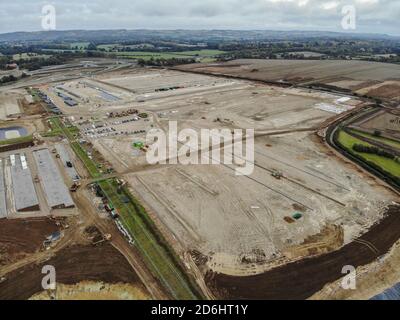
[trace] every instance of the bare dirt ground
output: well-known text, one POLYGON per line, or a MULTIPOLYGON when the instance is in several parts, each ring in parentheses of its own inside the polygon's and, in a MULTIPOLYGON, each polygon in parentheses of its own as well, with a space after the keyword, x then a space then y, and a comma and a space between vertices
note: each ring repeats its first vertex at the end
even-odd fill
POLYGON ((399 94, 400 86, 400 81, 385 81, 383 83, 369 87, 363 88, 362 90, 358 90, 358 93, 363 94, 367 94, 370 96, 381 98, 385 98, 389 99, 393 101, 400 101, 400 92, 399 94))
POLYGON ((296 134, 256 139, 256 169, 250 177, 236 177, 230 167, 218 166, 172 166, 155 170, 148 170, 125 176, 141 199, 153 209, 187 250, 197 250, 208 257, 207 267, 215 271, 233 275, 246 275, 264 271, 275 265, 285 263, 298 258, 319 254, 336 249, 350 242, 375 223, 383 214, 385 205, 396 199, 388 190, 379 187, 367 176, 354 172, 354 168, 345 166, 333 158, 324 156, 325 149, 317 149, 309 134, 296 134), (302 211, 303 219, 289 224, 285 219, 297 211, 302 211), (288 178, 279 181, 271 176, 272 170, 280 170, 288 178))
POLYGON ((27 103, 25 100, 22 100, 21 103, 21 107, 23 108, 23 112, 25 116, 41 116, 46 114, 46 111, 44 107, 41 102, 36 102, 32 104, 27 103))
MULTIPOLYGON (((66 283, 65 287, 61 286, 59 298, 89 297, 98 298, 105 297, 113 299, 165 299, 169 298, 162 287, 145 266, 137 250, 129 244, 108 216, 98 211, 93 195, 86 188, 86 182, 87 172, 79 160, 72 156, 73 162, 78 172, 83 179, 82 183, 83 187, 76 192, 72 196, 76 205, 75 211, 78 215, 70 216, 67 220, 67 225, 62 231, 62 237, 47 250, 40 250, 43 240, 52 233, 53 229, 46 225, 31 226, 29 214, 21 216, 22 220, 0 220, 0 242, 2 265, 0 269, 1 299, 26 299, 41 291, 40 283, 43 276, 40 266, 49 261, 56 264, 61 273, 59 283, 66 283), (100 232, 96 239, 105 234, 111 234, 111 241, 100 247, 91 247, 93 239, 89 239, 85 231, 87 227, 94 227, 100 232), (88 280, 93 280, 93 282, 84 282, 88 280)), ((76 67, 69 66, 41 71, 30 78, 20 82, 15 85, 2 88, 3 91, 14 90, 16 86, 24 86, 47 85, 56 79, 63 81, 79 78, 86 68, 77 63, 76 67)), ((48 130, 48 127, 42 118, 42 114, 38 105, 21 105, 27 113, 12 123, 27 127, 30 133, 36 134, 48 130)), ((54 143, 61 143, 59 138, 45 138, 38 136, 41 145, 54 149, 54 143)), ((115 66, 113 62, 102 67, 97 67, 98 71, 110 70, 124 68, 124 65, 115 66)), ((60 168, 66 180, 66 184, 70 184, 70 179, 63 170, 61 163, 60 168)), ((29 155, 34 148, 27 150, 21 150, 28 153, 28 165, 30 160, 29 155)), ((94 68, 87 68, 90 72, 94 72, 94 68)), ((18 89, 22 95, 25 89, 18 89)), ((2 153, 6 157, 10 153, 2 153)), ((45 297, 48 293, 42 293, 45 297)))
MULTIPOLYGON (((272 87, 247 81, 181 73, 175 71, 139 69, 121 74, 117 72, 100 75, 95 85, 118 97, 123 89, 133 100, 114 101, 99 106, 98 95, 78 108, 70 108, 66 111, 77 120, 80 116, 96 118, 112 126, 105 117, 107 113, 123 106, 136 108, 149 114, 148 122, 131 122, 123 126, 125 130, 160 128, 167 131, 169 120, 177 120, 179 129, 190 128, 198 131, 202 128, 254 128, 256 132, 254 173, 249 177, 234 176, 234 166, 148 166, 144 152, 132 148, 133 141, 143 140, 145 136, 121 135, 102 137, 86 137, 102 155, 129 183, 134 193, 164 226, 184 252, 195 252, 203 258, 199 266, 203 273, 242 277, 262 275, 287 264, 301 262, 304 257, 318 257, 343 248, 362 235, 382 218, 385 210, 397 197, 369 176, 336 158, 332 152, 320 143, 313 133, 321 124, 336 116, 334 109, 342 107, 341 96, 302 89, 272 87), (283 172, 282 180, 271 177, 274 171, 283 172), (292 218, 295 213, 302 213, 302 218, 297 221, 292 218), (163 88, 175 88, 159 92, 163 88)), ((243 68, 253 75, 250 64, 241 63, 222 69, 243 74, 243 68)), ((321 66, 310 70, 307 81, 325 69, 321 66)), ((370 68, 365 68, 357 81, 367 82, 370 68)), ((87 88, 65 84, 82 95, 87 88)), ((331 81, 348 81, 347 77, 338 77, 335 72, 331 81)), ((353 99, 347 103, 350 109, 360 102, 353 99)), ((293 78, 298 76, 293 69, 286 77, 293 78)), ((283 68, 276 65, 276 77, 283 68)), ((219 295, 219 281, 214 288, 210 283, 219 295)), ((310 290, 319 290, 315 284, 310 290)), ((331 64, 329 71, 336 72, 331 64)), ((352 67, 360 67, 356 62, 352 67)), ((273 75, 268 70, 263 73, 273 75)))
POLYGON ((316 61, 294 60, 269 60, 241 59, 225 63, 205 64, 197 64, 181 66, 177 69, 199 72, 219 74, 236 76, 250 79, 276 82, 285 81, 296 84, 317 83, 321 83, 352 90, 359 90, 370 87, 377 83, 385 85, 379 92, 373 92, 384 98, 390 98, 395 94, 391 87, 387 87, 392 80, 400 80, 400 66, 374 62, 354 61, 316 61), (388 84, 384 83, 389 80, 388 84))
POLYGON ((391 112, 385 111, 379 111, 364 119, 362 119, 358 122, 354 123, 354 125, 367 130, 372 133, 376 130, 380 130, 384 136, 391 137, 395 139, 400 139, 400 115, 391 112))
POLYGON ((364 243, 353 242, 334 252, 316 257, 303 260, 274 269, 265 273, 246 277, 236 277, 209 272, 206 277, 207 284, 211 287, 215 295, 220 298, 237 299, 280 299, 285 300, 306 299, 323 288, 326 283, 330 283, 342 277, 341 273, 343 266, 351 265, 356 267, 366 265, 374 261, 380 256, 388 252, 400 236, 400 223, 399 206, 393 206, 388 210, 386 218, 361 237, 364 243))
POLYGON ((19 90, 9 91, 2 89, 0 91, 0 120, 4 121, 7 120, 14 118, 14 119, 18 117, 18 115, 22 114, 22 111, 19 105, 18 101, 24 97, 23 95, 23 91, 19 90))
MULTIPOLYGON (((108 127, 114 126, 107 117, 108 112, 135 108, 150 115, 147 119, 118 125, 123 131, 148 130, 153 127, 168 130, 168 120, 179 121, 178 127, 199 130, 203 128, 254 128, 256 132, 254 173, 248 177, 234 176, 235 166, 148 166, 144 152, 133 148, 133 142, 145 139, 145 134, 124 133, 113 136, 85 137, 129 184, 134 193, 152 213, 164 232, 177 243, 178 253, 192 253, 213 294, 221 298, 266 298, 301 299, 309 297, 328 283, 339 279, 342 265, 351 264, 362 266, 374 261, 380 254, 384 254, 398 238, 399 222, 395 214, 389 215, 378 225, 386 210, 399 197, 353 165, 338 158, 313 135, 321 124, 336 116, 335 112, 343 106, 338 100, 342 96, 301 89, 274 87, 242 80, 222 78, 166 70, 130 69, 100 74, 93 79, 81 78, 47 84, 42 88, 71 119, 74 124, 85 127, 78 122, 87 120, 102 121, 108 127), (81 102, 78 107, 68 108, 56 94, 58 84, 78 95, 81 102), (279 180, 271 175, 278 170, 284 175, 279 180), (303 216, 298 221, 292 217, 299 213, 303 216), (370 242, 353 242, 358 237, 370 242)), ((383 64, 328 61, 278 61, 240 60, 224 64, 186 66, 182 67, 272 81, 289 80, 302 84, 309 82, 337 83, 346 88, 361 88, 399 77, 397 69, 383 64)), ((73 197, 84 217, 81 227, 93 224, 102 232, 113 233, 113 244, 125 256, 153 297, 165 297, 156 280, 147 274, 136 251, 127 249, 125 240, 106 219, 99 219, 87 190, 82 190, 73 197)), ((82 243, 80 230, 59 252, 71 258, 61 262, 59 253, 51 257, 73 281, 61 290, 60 297, 68 296, 72 284, 78 292, 83 287, 98 292, 99 282, 126 280, 136 282, 120 270, 114 275, 105 270, 106 280, 96 277, 101 271, 92 275, 83 270, 74 278, 70 261, 77 261, 67 244, 82 243), (83 280, 92 280, 96 283, 84 284, 83 280)), ((98 263, 94 270, 107 269, 110 264, 89 255, 87 266, 98 263)), ((29 280, 27 291, 31 297, 36 280, 29 280)), ((343 103, 350 108, 357 106, 358 100, 343 103)), ((106 286, 106 291, 115 296, 111 286, 106 286)), ((39 268, 35 263, 22 268, 39 268)), ((58 80, 63 77, 59 71, 58 80)))
POLYGON ((29 254, 32 254, 40 250, 43 242, 46 238, 59 229, 54 222, 44 218, 38 219, 16 220, 8 220, 4 219, 0 220, 0 266, 11 264, 23 258, 29 254))
MULTIPOLYGON (((131 267, 124 257, 109 244, 105 244, 97 247, 87 246, 74 246, 65 248, 56 254, 56 256, 45 262, 38 264, 31 264, 7 274, 7 280, 0 284, 0 299, 6 300, 21 299, 28 299, 34 295, 42 291, 41 284, 43 276, 41 272, 43 265, 51 265, 56 268, 57 282, 68 285, 74 285, 82 281, 102 281, 109 284, 133 284, 142 296, 147 296, 146 291, 136 274, 132 271, 131 267)), ((76 293, 80 290, 78 286, 76 293)), ((91 293, 88 289, 87 294, 91 293)))
POLYGON ((341 284, 342 279, 339 280, 327 285, 320 291, 311 297, 309 299, 318 300, 324 299, 349 300, 365 300, 380 294, 400 282, 400 271, 398 267, 400 262, 400 242, 397 242, 395 246, 385 255, 381 256, 378 260, 368 265, 357 268, 356 286, 356 290, 344 290, 341 284))

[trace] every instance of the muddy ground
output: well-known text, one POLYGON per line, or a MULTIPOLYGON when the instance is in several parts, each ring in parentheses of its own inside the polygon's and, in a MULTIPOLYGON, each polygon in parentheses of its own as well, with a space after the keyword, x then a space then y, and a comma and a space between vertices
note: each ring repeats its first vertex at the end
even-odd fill
POLYGON ((257 80, 278 82, 283 80, 295 84, 301 84, 320 83, 352 91, 357 91, 361 93, 365 93, 376 88, 376 85, 381 86, 377 91, 372 91, 369 95, 374 94, 378 97, 391 99, 398 96, 392 82, 400 79, 400 67, 383 63, 359 61, 318 61, 296 60, 274 60, 252 59, 240 59, 224 63, 214 64, 195 64, 180 66, 177 69, 206 73, 220 74, 257 80))
POLYGON ((56 256, 45 262, 29 265, 14 271, 6 275, 6 281, 0 284, 0 300, 25 300, 42 291, 41 283, 43 276, 41 272, 43 265, 51 265, 55 267, 56 271, 57 283, 69 285, 73 285, 83 281, 101 281, 110 284, 122 283, 133 284, 139 288, 142 292, 147 292, 138 277, 124 257, 113 247, 109 243, 104 245, 95 247, 91 246, 74 246, 66 248, 58 252, 56 256))
POLYGON ((0 267, 17 261, 23 258, 28 254, 36 253, 41 247, 44 240, 50 235, 59 229, 53 221, 44 218, 42 219, 16 220, 5 220, 7 219, 0 220, 0 267))
POLYGON ((346 265, 351 265, 355 267, 366 265, 372 262, 389 251, 393 245, 400 237, 400 206, 391 206, 388 210, 385 218, 359 239, 372 243, 372 248, 364 244, 353 242, 334 252, 316 257, 303 260, 274 269, 265 273, 246 277, 237 277, 209 272, 206 276, 206 282, 216 296, 222 299, 271 299, 294 300, 306 299, 323 288, 325 284, 333 282, 342 277, 341 270, 346 265))

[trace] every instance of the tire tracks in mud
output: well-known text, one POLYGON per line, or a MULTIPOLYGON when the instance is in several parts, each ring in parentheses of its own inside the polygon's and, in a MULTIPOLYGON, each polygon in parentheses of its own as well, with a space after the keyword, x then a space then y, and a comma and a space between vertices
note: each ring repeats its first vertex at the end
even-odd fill
POLYGON ((386 212, 385 217, 365 234, 359 238, 336 251, 322 255, 297 261, 268 271, 261 274, 243 277, 220 274, 209 271, 205 277, 206 283, 216 297, 223 299, 236 299, 243 300, 247 299, 280 300, 301 300, 306 299, 322 289, 326 284, 331 283, 343 277, 342 268, 347 265, 355 266, 355 268, 369 264, 388 252, 400 237, 400 204, 389 206, 386 212))

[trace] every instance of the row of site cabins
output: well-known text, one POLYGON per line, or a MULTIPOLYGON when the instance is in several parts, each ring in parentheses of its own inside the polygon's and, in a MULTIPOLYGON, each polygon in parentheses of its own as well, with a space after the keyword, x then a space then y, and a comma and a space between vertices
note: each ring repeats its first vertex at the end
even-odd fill
POLYGON ((38 96, 46 103, 48 108, 49 108, 51 112, 57 115, 59 115, 63 114, 62 112, 53 102, 47 95, 39 90, 38 91, 38 96))
POLYGON ((77 106, 78 104, 77 102, 70 97, 62 93, 58 92, 57 91, 57 95, 61 98, 62 98, 65 104, 71 107, 77 106))
POLYGON ((105 210, 109 213, 110 217, 114 220, 119 230, 128 240, 129 244, 133 245, 134 243, 134 241, 132 237, 129 233, 125 228, 119 219, 119 215, 116 210, 112 205, 108 203, 108 201, 103 198, 103 201, 105 201, 105 210))
POLYGON ((110 204, 107 198, 104 194, 101 188, 98 184, 94 184, 93 186, 96 193, 96 196, 102 198, 103 206, 104 204, 104 209, 107 211, 111 218, 115 220, 115 219, 119 218, 119 216, 117 212, 112 205, 113 204, 110 204))
MULTIPOLYGON (((127 238, 129 243, 132 245, 134 244, 134 241, 132 237, 129 233, 125 228, 119 219, 119 215, 117 211, 104 195, 99 185, 96 184, 95 187, 96 192, 97 196, 103 197, 102 198, 104 208, 108 213, 110 217, 114 220, 120 232, 127 238)), ((121 187, 122 183, 123 185, 123 181, 119 180, 118 181, 121 187)))

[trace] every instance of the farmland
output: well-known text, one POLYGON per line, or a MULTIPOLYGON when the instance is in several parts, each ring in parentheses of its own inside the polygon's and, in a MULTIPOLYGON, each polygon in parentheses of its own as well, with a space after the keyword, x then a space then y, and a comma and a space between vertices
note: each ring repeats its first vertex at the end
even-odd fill
POLYGON ((121 52, 114 53, 119 57, 134 59, 142 59, 146 60, 153 59, 161 59, 182 58, 186 58, 199 59, 200 62, 212 62, 219 55, 223 54, 225 52, 218 50, 197 50, 193 51, 173 52, 147 52, 143 51, 121 52))
POLYGON ((326 87, 349 93, 353 92, 362 95, 367 95, 389 100, 396 98, 398 90, 400 65, 393 65, 373 62, 353 61, 338 61, 333 60, 325 61, 285 60, 241 59, 228 62, 209 65, 207 64, 193 64, 180 67, 182 70, 193 71, 203 73, 224 74, 222 75, 236 76, 249 79, 265 81, 286 83, 304 86, 326 87))
POLYGON ((341 144, 348 150, 352 153, 357 154, 366 160, 376 164, 385 171, 390 173, 395 176, 400 177, 400 163, 394 160, 385 158, 377 155, 374 155, 357 152, 353 150, 353 146, 356 144, 368 146, 372 146, 371 145, 360 140, 354 137, 343 131, 341 131, 338 139, 341 144))
POLYGON ((381 136, 378 136, 360 131, 356 130, 351 130, 354 132, 364 137, 375 140, 376 141, 381 142, 389 146, 396 148, 400 148, 400 144, 398 141, 391 139, 386 138, 381 136))

